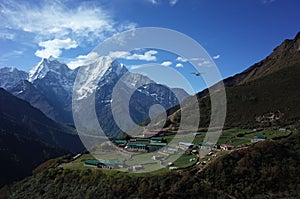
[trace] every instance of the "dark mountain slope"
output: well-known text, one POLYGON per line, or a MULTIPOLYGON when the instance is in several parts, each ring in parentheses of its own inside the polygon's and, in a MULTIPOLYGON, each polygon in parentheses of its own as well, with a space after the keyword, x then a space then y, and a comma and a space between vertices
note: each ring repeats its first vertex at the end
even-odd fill
POLYGON ((45 143, 41 141, 35 133, 29 129, 25 128, 17 122, 10 118, 0 113, 0 155, 1 159, 0 170, 0 188, 4 185, 23 178, 27 176, 31 175, 33 169, 40 164, 48 159, 58 157, 62 155, 67 153, 67 151, 60 148, 55 147, 45 143))
POLYGON ((300 63, 280 70, 268 76, 237 86, 227 89, 227 96, 228 108, 226 122, 226 126, 237 126, 241 125, 245 127, 260 126, 285 126, 291 124, 299 124, 300 118, 300 92, 298 84, 300 75, 300 63))
POLYGON ((84 148, 74 129, 57 123, 52 120, 48 118, 39 110, 31 106, 29 103, 22 100, 5 91, 5 90, 0 88, 0 113, 7 118, 13 121, 19 125, 24 129, 28 129, 32 132, 34 132, 38 139, 39 139, 46 143, 63 148, 72 152, 79 152, 85 149, 84 148))
POLYGON ((1 159, 0 170, 0 187, 8 183, 21 179, 26 176, 30 175, 32 170, 41 163, 51 158, 55 158, 71 152, 80 152, 84 150, 84 148, 80 140, 73 129, 57 123, 46 117, 43 113, 26 102, 14 96, 0 87, 0 155, 1 159))

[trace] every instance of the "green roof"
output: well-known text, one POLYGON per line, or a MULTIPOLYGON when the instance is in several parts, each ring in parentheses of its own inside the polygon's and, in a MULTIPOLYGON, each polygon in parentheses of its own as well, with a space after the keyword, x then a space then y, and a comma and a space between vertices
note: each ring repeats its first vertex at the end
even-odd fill
POLYGON ((116 140, 113 142, 120 144, 121 143, 122 144, 127 143, 127 140, 116 140))
POLYGON ((87 164, 97 166, 97 164, 101 163, 97 160, 85 160, 84 163, 87 164))
POLYGON ((128 146, 139 147, 146 147, 146 144, 138 143, 129 143, 128 146))
POLYGON ((166 143, 153 142, 148 146, 165 146, 168 144, 166 143))
POLYGON ((266 139, 266 136, 255 136, 255 139, 266 139))

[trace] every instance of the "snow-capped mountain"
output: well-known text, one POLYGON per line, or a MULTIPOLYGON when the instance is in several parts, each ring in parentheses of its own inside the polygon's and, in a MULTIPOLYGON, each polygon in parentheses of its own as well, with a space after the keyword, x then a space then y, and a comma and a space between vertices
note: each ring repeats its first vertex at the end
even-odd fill
POLYGON ((56 59, 51 56, 49 59, 42 59, 40 63, 39 63, 29 71, 29 74, 28 81, 34 84, 38 84, 39 80, 43 80, 47 79, 51 85, 52 87, 54 82, 55 83, 71 96, 74 81, 76 77, 77 71, 78 70, 73 70, 69 69, 67 65, 60 62, 56 59))
MULTIPOLYGON (((148 113, 151 106, 157 104, 161 104, 166 110, 178 104, 180 100, 178 100, 172 90, 163 85, 157 84, 147 77, 140 74, 134 74, 129 72, 124 65, 119 63, 119 62, 108 57, 101 57, 95 62, 87 66, 81 67, 74 91, 75 93, 75 100, 84 100, 90 96, 95 91, 95 105, 97 117, 101 127, 108 136, 116 137, 122 131, 117 125, 113 116, 113 112, 117 115, 123 114, 124 110, 124 106, 129 106, 130 116, 135 123, 139 123, 149 117, 148 113), (118 101, 117 105, 112 107, 112 102, 116 100, 118 101), (113 98, 112 94, 118 86, 117 93, 113 98)), ((181 89, 183 94, 184 92, 186 97, 189 95, 181 89)))
POLYGON ((73 123, 72 114, 72 103, 72 95, 73 85, 77 74, 77 70, 73 70, 69 69, 67 65, 60 62, 52 57, 48 59, 43 59, 34 67, 29 71, 28 78, 28 82, 21 82, 8 90, 12 93, 18 97, 31 103, 35 107, 39 109, 50 118, 63 123, 73 123), (32 85, 28 85, 29 82, 32 85))
POLYGON ((18 68, 12 67, 7 67, 3 68, 0 68, 0 87, 7 89, 13 86, 18 82, 22 80, 26 80, 28 78, 28 74, 26 72, 16 69, 18 68))
MULTIPOLYGON (((42 59, 41 62, 31 69, 28 75, 28 82, 25 77, 18 82, 7 90, 18 97, 27 101, 51 118, 62 123, 73 123, 72 110, 72 100, 73 88, 76 78, 77 82, 77 86, 74 90, 74 100, 81 100, 95 92, 95 103, 98 120, 103 130, 113 136, 118 136, 121 131, 114 121, 111 108, 112 96, 113 89, 118 84, 122 85, 122 92, 133 94, 130 100, 130 114, 134 121, 138 123, 149 117, 148 113, 151 106, 155 104, 159 104, 167 109, 179 103, 174 93, 178 93, 178 88, 175 90, 170 89, 165 86, 157 84, 146 76, 130 73, 124 65, 108 57, 100 57, 93 63, 74 70, 69 69, 68 66, 51 57, 48 59, 42 59), (83 73, 86 75, 79 75, 83 73)), ((187 93, 179 88, 179 93, 187 97, 187 93)), ((123 107, 113 107, 121 111, 123 107)), ((119 98, 122 100, 122 93, 119 98)))
POLYGON ((93 93, 93 92, 96 88, 100 88, 110 81, 116 81, 111 79, 116 78, 118 79, 124 74, 128 71, 124 65, 120 64, 116 61, 115 61, 108 57, 100 57, 93 63, 86 66, 82 66, 78 73, 80 73, 77 78, 78 84, 78 88, 74 88, 75 95, 77 99, 78 100, 82 99, 93 93))

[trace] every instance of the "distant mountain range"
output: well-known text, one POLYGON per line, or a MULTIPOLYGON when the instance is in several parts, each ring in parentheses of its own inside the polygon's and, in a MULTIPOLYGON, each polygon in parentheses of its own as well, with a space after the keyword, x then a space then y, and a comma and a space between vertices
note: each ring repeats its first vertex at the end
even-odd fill
MULTIPOLYGON (((16 69, 8 68, 1 69, 0 74, 0 86, 6 89, 11 93, 18 97, 27 101, 32 105, 40 110, 49 117, 54 120, 63 123, 68 123, 73 124, 72 109, 72 94, 74 82, 79 69, 72 70, 65 64, 61 63, 52 57, 43 60, 30 70, 28 74, 22 71, 16 69)), ((104 66, 100 66, 99 71, 93 71, 93 75, 102 73, 102 77, 97 84, 96 93, 96 107, 98 119, 103 129, 110 137, 122 135, 122 131, 114 121, 111 111, 111 95, 114 87, 122 76, 126 74, 126 78, 121 80, 124 88, 127 92, 137 89, 130 101, 130 112, 133 119, 137 124, 149 117, 148 112, 150 106, 154 104, 159 104, 167 109, 172 107, 179 103, 178 99, 176 98, 175 94, 179 95, 182 100, 189 95, 182 89, 170 89, 163 85, 156 84, 147 77, 139 74, 133 74, 128 71, 125 66, 119 63, 115 60, 104 66), (134 86, 141 82, 147 85, 143 87, 137 88, 134 86)), ((96 60, 93 64, 96 68, 99 68, 100 60, 96 60)), ((87 68, 92 66, 81 66, 87 68)))

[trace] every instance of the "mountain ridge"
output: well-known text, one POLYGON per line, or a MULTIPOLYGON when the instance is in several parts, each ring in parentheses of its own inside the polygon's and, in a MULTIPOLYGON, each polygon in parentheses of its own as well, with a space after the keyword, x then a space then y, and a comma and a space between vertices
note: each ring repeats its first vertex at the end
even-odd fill
POLYGON ((72 106, 72 102, 73 96, 73 87, 76 77, 79 72, 85 76, 78 77, 77 81, 81 82, 79 87, 74 90, 79 100, 84 96, 80 96, 80 92, 86 95, 90 95, 95 91, 97 92, 96 99, 99 121, 106 121, 108 117, 107 124, 103 124, 103 128, 108 132, 115 133, 115 136, 122 132, 113 121, 111 112, 109 109, 107 102, 111 102, 111 96, 113 89, 117 82, 122 81, 123 88, 128 91, 136 89, 140 92, 139 97, 134 98, 130 109, 135 122, 139 123, 148 117, 148 111, 150 104, 161 104, 167 109, 178 104, 178 100, 171 96, 179 94, 181 100, 189 95, 182 89, 172 89, 170 93, 168 87, 161 85, 155 85, 154 82, 147 77, 140 74, 134 74, 129 72, 125 66, 117 61, 107 57, 100 57, 90 64, 73 70, 69 69, 67 65, 59 62, 58 60, 50 57, 50 59, 43 59, 34 67, 30 70, 28 80, 23 80, 8 89, 8 91, 20 98, 29 102, 35 107, 39 109, 50 118, 61 123, 73 123, 72 106), (154 85, 138 88, 134 88, 142 83, 145 84, 152 84, 154 85), (158 92, 160 96, 155 95, 155 92, 158 92), (126 74, 127 78, 121 78, 126 74), (136 103, 133 101, 140 101, 142 102, 136 103))
MULTIPOLYGON (((300 52, 300 32, 298 32, 293 39, 287 39, 282 42, 278 46, 274 48, 272 52, 262 60, 252 65, 241 72, 229 77, 225 78, 223 81, 225 87, 230 87, 241 84, 247 83, 251 81, 275 72, 283 67, 288 67, 299 62, 300 60, 299 56, 300 52)), ((208 88, 203 90, 196 95, 201 98, 209 94, 208 88)), ((219 83, 217 83, 210 88, 212 89, 217 88, 219 83)))
MULTIPOLYGON (((295 123, 295 126, 299 126, 300 122, 299 108, 300 100, 300 93, 297 87, 300 74, 300 31, 294 39, 284 40, 279 46, 275 48, 273 52, 261 61, 251 66, 242 72, 223 80, 227 97, 227 112, 225 124, 225 128, 236 127, 250 128, 265 127, 275 125, 276 127, 285 126, 295 123), (281 115, 278 120, 270 119, 276 115, 281 115)), ((209 95, 218 94, 219 82, 210 88, 212 92, 211 94, 207 88, 197 94, 201 113, 200 123, 199 128, 207 128, 210 120, 211 107, 209 95)), ((180 114, 180 107, 176 106, 168 110, 168 120, 165 127, 176 128, 180 114)))

